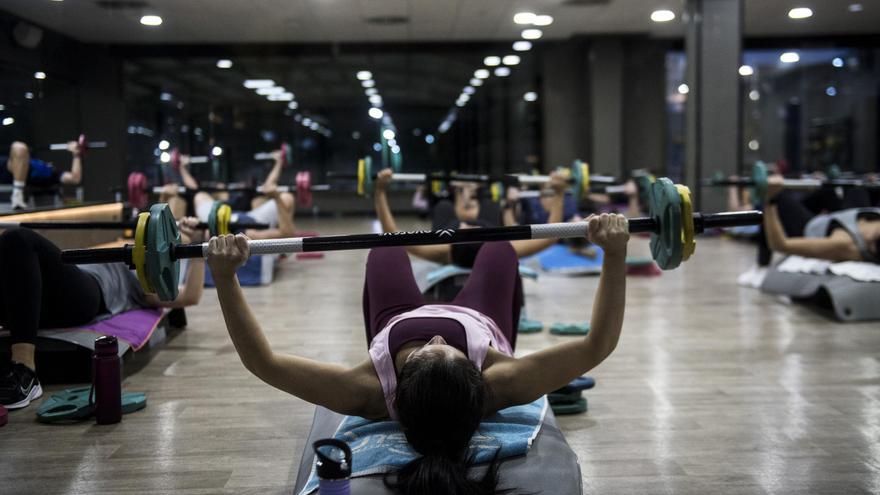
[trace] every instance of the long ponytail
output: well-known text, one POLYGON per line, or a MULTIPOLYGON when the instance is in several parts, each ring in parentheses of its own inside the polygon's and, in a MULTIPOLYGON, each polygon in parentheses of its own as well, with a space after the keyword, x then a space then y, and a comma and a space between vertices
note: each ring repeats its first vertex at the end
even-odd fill
POLYGON ((395 473, 389 473, 385 475, 384 482, 387 487, 406 495, 493 495, 506 493, 510 491, 497 489, 499 463, 494 458, 481 480, 468 478, 468 461, 456 461, 442 454, 430 454, 418 458, 412 461, 395 473))

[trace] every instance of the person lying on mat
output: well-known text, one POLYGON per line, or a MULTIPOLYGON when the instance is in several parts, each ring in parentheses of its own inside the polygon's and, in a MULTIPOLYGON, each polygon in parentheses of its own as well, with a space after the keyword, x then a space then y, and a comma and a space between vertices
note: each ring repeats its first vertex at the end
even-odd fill
MULTIPOLYGON (((11 229, 0 234, 0 326, 11 333, 11 362, 0 368, 0 404, 9 409, 23 408, 43 393, 35 372, 35 343, 39 330, 83 326, 95 321, 138 308, 181 308, 197 304, 202 296, 204 280, 204 262, 200 259, 190 260, 185 282, 175 300, 170 302, 160 301, 157 296, 143 292, 135 274, 123 263, 76 265, 62 263, 59 249, 49 240, 29 229, 11 229)), ((178 223, 185 242, 202 242, 205 237, 203 231, 194 228, 199 222, 194 218, 185 218, 178 223)))
MULTIPOLYGON (((249 229, 244 232, 251 239, 270 239, 291 237, 295 235, 294 223, 295 197, 292 192, 279 192, 277 189, 283 166, 281 150, 272 153, 274 161, 273 166, 262 185, 262 190, 258 195, 255 189, 244 191, 234 191, 232 195, 224 191, 225 202, 233 208, 232 222, 270 224, 270 229, 249 229)), ((214 195, 198 190, 199 184, 189 171, 189 156, 183 155, 180 161, 180 175, 187 190, 196 192, 191 196, 193 211, 201 221, 207 222, 213 205, 217 200, 214 195)), ((160 200, 178 197, 179 187, 175 184, 166 187, 160 200)), ((172 207, 174 215, 182 214, 182 208, 178 206, 177 211, 172 207)))
POLYGON ((9 155, 6 161, 5 170, 0 171, 0 182, 13 183, 13 191, 10 199, 13 210, 27 208, 24 198, 24 186, 49 187, 61 184, 68 185, 79 185, 82 178, 82 160, 78 142, 74 141, 68 142, 67 149, 71 154, 71 171, 62 171, 54 168, 53 164, 32 158, 28 147, 24 142, 14 141, 10 147, 9 155))
MULTIPOLYGON (((834 206, 840 202, 832 199, 821 210, 833 212, 816 214, 800 199, 784 190, 784 178, 776 175, 769 178, 765 204, 764 227, 768 248, 777 252, 838 262, 843 261, 865 261, 880 263, 880 208, 872 208, 865 190, 856 188, 848 189, 845 197, 847 208, 834 211, 834 206)), ((807 197, 835 196, 834 190, 822 189, 807 197)))
POLYGON ((409 443, 422 456, 400 470, 388 485, 405 494, 495 493, 497 466, 493 465, 483 481, 467 479, 467 447, 482 418, 507 407, 530 403, 591 370, 609 356, 618 343, 624 318, 628 224, 625 217, 611 213, 590 217, 584 235, 605 250, 601 276, 593 303, 590 332, 586 337, 559 344, 520 358, 513 357, 522 298, 516 251, 510 242, 490 242, 482 246, 464 288, 450 304, 427 305, 416 283, 406 252, 401 246, 372 249, 367 258, 362 306, 369 358, 352 368, 274 352, 246 300, 235 273, 249 256, 248 238, 242 234, 214 237, 208 243, 207 262, 214 276, 220 305, 231 340, 245 368, 268 384, 305 400, 340 413, 375 420, 398 419, 409 443))
MULTIPOLYGON (((432 226, 433 230, 490 227, 499 226, 499 219, 492 221, 481 214, 481 210, 475 200, 466 200, 456 208, 448 201, 441 201, 436 204, 432 212, 432 226)), ((409 246, 405 249, 410 254, 423 259, 443 264, 453 264, 468 268, 473 266, 482 244, 478 243, 466 244, 409 246)), ((384 168, 377 175, 374 194, 374 204, 378 218, 384 232, 397 232, 398 228, 387 199, 387 187, 392 182, 393 170, 384 168)), ((551 175, 549 186, 555 193, 550 206, 549 223, 562 222, 564 197, 567 186, 564 176, 554 171, 551 175)), ((511 241, 515 254, 519 257, 526 257, 541 251, 554 244, 557 239, 531 239, 511 241)))

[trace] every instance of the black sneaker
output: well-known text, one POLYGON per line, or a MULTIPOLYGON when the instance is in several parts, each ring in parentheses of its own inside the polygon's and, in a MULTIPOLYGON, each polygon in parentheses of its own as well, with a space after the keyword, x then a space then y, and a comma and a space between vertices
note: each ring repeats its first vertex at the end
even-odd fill
POLYGON ((42 394, 42 389, 35 372, 23 364, 12 362, 0 372, 0 405, 4 406, 8 409, 16 409, 23 408, 29 405, 31 401, 39 398, 42 394))

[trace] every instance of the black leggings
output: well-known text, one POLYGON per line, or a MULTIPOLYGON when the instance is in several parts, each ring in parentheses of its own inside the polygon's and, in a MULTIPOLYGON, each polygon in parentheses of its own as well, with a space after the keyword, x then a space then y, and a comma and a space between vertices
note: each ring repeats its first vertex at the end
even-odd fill
POLYGON ((11 229, 0 235, 0 326, 10 331, 13 343, 34 343, 38 329, 62 328, 85 324, 93 320, 105 310, 100 287, 94 277, 76 266, 61 263, 60 251, 51 241, 28 229, 11 229))
MULTIPOLYGON (((837 195, 833 188, 821 188, 805 196, 797 194, 791 191, 784 191, 777 196, 777 211, 787 237, 803 237, 806 226, 811 219, 820 214, 838 211, 845 209, 871 206, 870 197, 865 189, 857 188, 845 188, 842 197, 837 195)), ((761 225, 758 238, 759 247, 758 252, 758 266, 769 266, 773 252, 768 247, 763 225, 761 225)))

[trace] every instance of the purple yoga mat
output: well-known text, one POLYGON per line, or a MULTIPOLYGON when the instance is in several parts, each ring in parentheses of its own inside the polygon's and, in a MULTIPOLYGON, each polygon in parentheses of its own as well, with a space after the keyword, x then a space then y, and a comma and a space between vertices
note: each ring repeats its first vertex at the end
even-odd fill
POLYGON ((163 309, 138 309, 115 315, 109 318, 80 327, 74 327, 69 330, 86 330, 105 335, 110 335, 125 341, 131 345, 134 350, 139 350, 149 339, 163 317, 165 313, 163 309))

